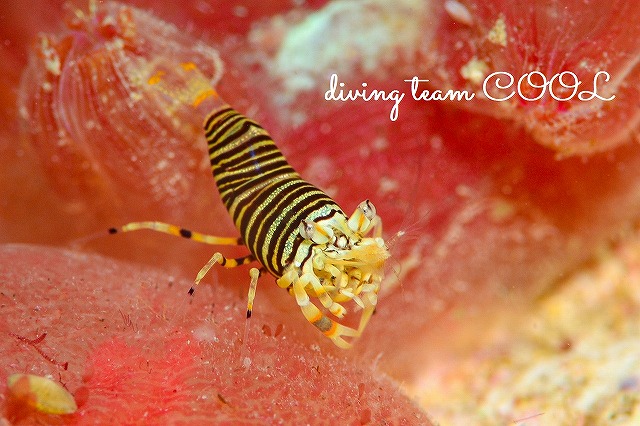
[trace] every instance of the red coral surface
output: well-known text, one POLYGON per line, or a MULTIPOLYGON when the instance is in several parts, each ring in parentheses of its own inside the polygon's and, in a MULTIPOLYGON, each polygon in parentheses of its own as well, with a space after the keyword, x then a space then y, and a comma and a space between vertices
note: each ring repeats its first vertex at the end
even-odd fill
POLYGON ((242 303, 235 303, 236 295, 223 286, 203 287, 194 300, 186 297, 189 280, 171 277, 157 269, 129 264, 100 256, 35 246, 5 245, 0 250, 0 279, 3 283, 0 355, 2 360, 0 389, 5 389, 6 376, 16 372, 51 376, 73 394, 79 407, 76 413, 63 416, 46 415, 19 404, 6 404, 6 391, 0 402, 3 417, 15 424, 240 424, 312 424, 317 421, 346 424, 389 421, 394 424, 424 424, 429 422, 423 413, 399 391, 394 383, 376 373, 370 361, 334 357, 296 341, 295 332, 276 315, 257 313, 250 322, 249 343, 243 347, 241 341, 244 325, 242 303))

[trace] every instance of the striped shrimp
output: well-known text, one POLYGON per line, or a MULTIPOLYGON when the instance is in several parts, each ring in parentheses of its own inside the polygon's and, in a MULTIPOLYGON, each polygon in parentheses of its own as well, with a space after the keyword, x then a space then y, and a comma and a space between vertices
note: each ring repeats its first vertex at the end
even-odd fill
MULTIPOLYGON (((382 236, 382 222, 370 200, 363 201, 350 216, 346 215, 336 202, 318 188, 307 182, 290 166, 269 135, 258 123, 245 117, 221 101, 215 92, 208 88, 204 95, 219 101, 203 122, 212 172, 222 200, 242 237, 230 238, 202 234, 162 222, 133 222, 122 227, 109 229, 111 233, 149 229, 213 245, 245 245, 251 254, 233 259, 226 258, 221 252, 216 252, 198 274, 188 294, 193 294, 195 288, 215 264, 231 268, 257 261, 261 268, 250 268, 250 282, 247 306, 247 319, 251 316, 259 276, 267 271, 276 278, 277 285, 294 297, 306 320, 314 326, 340 348, 350 348, 354 340, 361 335, 376 307, 385 262, 390 255, 382 236), (351 310, 361 311, 357 329, 341 322, 351 310)), ((204 100, 202 93, 193 95, 193 105, 197 106, 204 100)))

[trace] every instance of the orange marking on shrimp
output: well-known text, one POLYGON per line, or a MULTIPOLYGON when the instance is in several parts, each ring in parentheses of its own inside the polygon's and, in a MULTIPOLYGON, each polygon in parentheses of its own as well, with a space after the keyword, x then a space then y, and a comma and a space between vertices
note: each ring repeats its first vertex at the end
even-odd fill
POLYGON ((329 330, 323 331, 323 334, 328 337, 330 337, 330 338, 336 334, 338 326, 338 323, 334 321, 329 319, 329 320, 331 323, 331 327, 329 330))
POLYGON ((318 312, 318 313, 315 317, 308 319, 308 321, 314 324, 318 322, 319 321, 321 321, 324 316, 321 312, 318 312))

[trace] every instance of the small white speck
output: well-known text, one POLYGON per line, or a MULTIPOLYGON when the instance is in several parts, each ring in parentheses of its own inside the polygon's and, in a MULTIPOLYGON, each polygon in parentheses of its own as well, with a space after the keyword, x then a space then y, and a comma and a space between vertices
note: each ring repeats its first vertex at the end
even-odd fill
POLYGON ((471 188, 470 187, 466 185, 461 184, 457 186, 456 185, 455 191, 458 196, 463 197, 467 197, 471 196, 472 192, 471 188))
POLYGON ((474 56, 471 60, 461 67, 460 72, 461 76, 472 83, 476 84, 480 84, 484 79, 488 73, 489 69, 488 65, 483 61, 475 57, 474 56))
POLYGON ((442 149, 443 147, 443 138, 439 135, 435 135, 431 138, 430 142, 431 148, 438 151, 442 149))
POLYGON ((377 151, 381 151, 387 148, 388 146, 388 142, 386 138, 382 137, 378 137, 373 140, 373 148, 377 151))
POLYGON ((384 194, 387 193, 391 192, 396 191, 399 189, 399 185, 398 181, 384 176, 380 178, 379 183, 379 191, 384 194))
POLYGON ((447 0, 444 4, 444 9, 453 20, 459 23, 471 26, 473 23, 473 18, 468 8, 463 4, 455 0, 447 0))
POLYGON ((507 34, 505 18, 501 15, 496 21, 493 27, 489 32, 486 38, 491 42, 498 45, 503 46, 503 47, 507 45, 507 34))
POLYGON ((206 324, 195 328, 192 333, 194 338, 199 341, 203 342, 207 342, 214 343, 218 341, 214 328, 206 324))
POLYGON ((19 109, 19 113, 21 118, 26 120, 30 118, 28 117, 30 116, 28 110, 25 106, 21 106, 19 109))
POLYGON ((209 14, 214 12, 214 9, 208 2, 204 1, 197 1, 195 5, 196 10, 204 14, 209 14))
POLYGON ((168 162, 167 160, 163 159, 158 162, 156 167, 158 171, 159 170, 163 170, 167 168, 169 163, 168 162))
POLYGON ((248 15, 248 9, 244 6, 239 5, 235 7, 234 6, 233 12, 236 17, 242 18, 246 18, 248 15))

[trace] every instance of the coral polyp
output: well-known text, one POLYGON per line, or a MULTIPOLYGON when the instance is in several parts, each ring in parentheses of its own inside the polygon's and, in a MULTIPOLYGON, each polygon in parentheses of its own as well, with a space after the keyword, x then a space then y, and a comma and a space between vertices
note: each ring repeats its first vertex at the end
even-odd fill
MULTIPOLYGON (((179 209, 182 194, 188 193, 193 183, 184 177, 190 175, 168 166, 166 158, 186 139, 198 140, 199 125, 190 126, 192 110, 183 107, 180 102, 191 103, 191 97, 197 96, 202 87, 215 84, 221 76, 222 64, 215 50, 192 36, 142 10, 116 3, 106 3, 85 13, 76 9, 66 21, 67 31, 57 36, 40 35, 22 79, 18 103, 24 135, 39 159, 58 196, 77 211, 86 213, 82 198, 88 190, 103 201, 123 198, 113 187, 127 185, 133 194, 145 194, 145 199, 156 200, 174 198, 179 209), (163 85, 149 83, 167 69, 178 70, 181 63, 197 63, 197 70, 182 68, 182 72, 172 72, 172 77, 184 80, 177 82, 165 79, 163 85), (179 84, 186 88, 183 93, 166 96, 167 84, 179 84), (152 167, 142 167, 139 160, 148 159, 152 167), (99 160, 109 157, 114 161, 104 162, 99 160)), ((185 171, 202 166, 198 150, 194 149, 192 157, 184 158, 185 171)))

